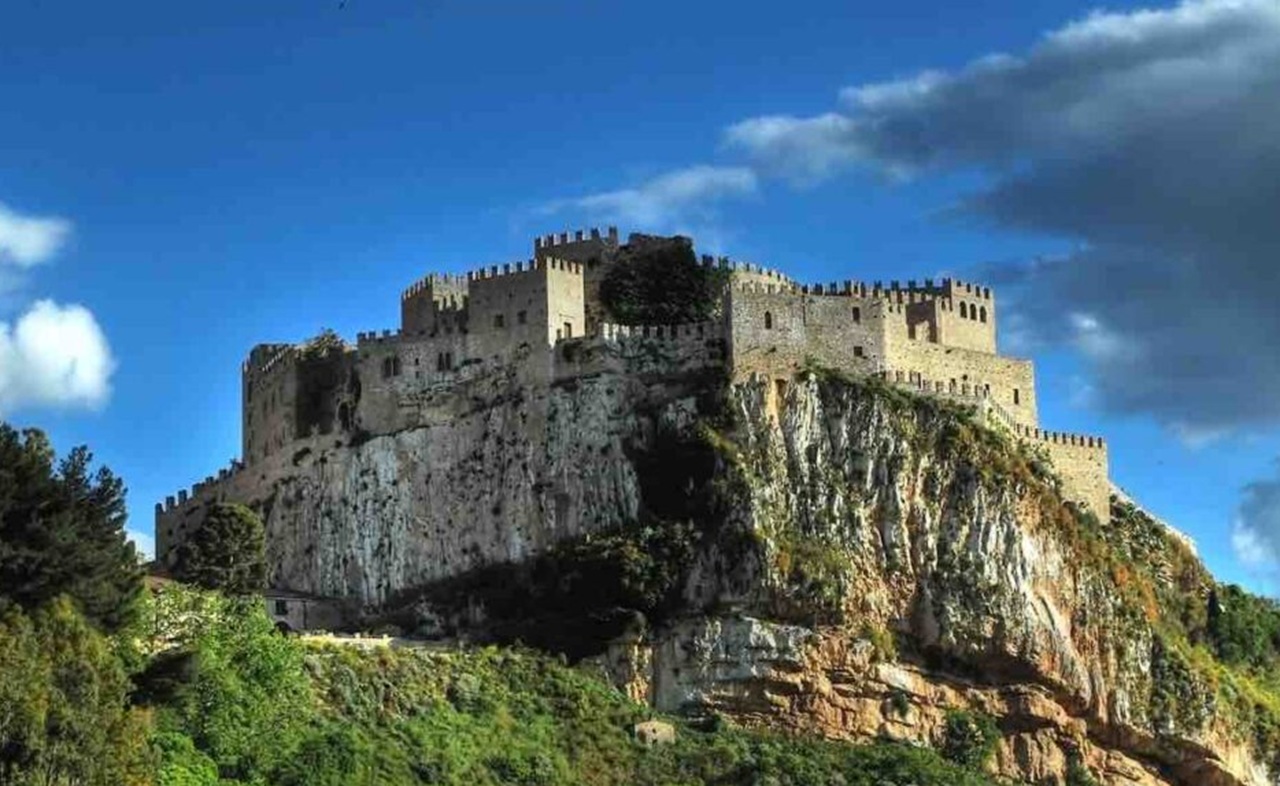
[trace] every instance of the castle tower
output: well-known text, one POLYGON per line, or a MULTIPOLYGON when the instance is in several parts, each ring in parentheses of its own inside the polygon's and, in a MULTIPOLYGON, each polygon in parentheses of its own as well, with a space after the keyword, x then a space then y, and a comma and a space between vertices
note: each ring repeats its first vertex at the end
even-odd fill
POLYGON ((583 270, 585 321, 585 331, 595 333, 603 320, 603 311, 599 303, 599 287, 609 267, 615 261, 619 247, 619 235, 617 227, 608 227, 604 234, 597 228, 545 235, 534 239, 534 249, 535 259, 553 258, 580 264, 583 270))
POLYGON ((466 330, 466 308, 469 291, 466 276, 430 274, 404 290, 401 295, 401 332, 408 336, 432 335, 466 330))

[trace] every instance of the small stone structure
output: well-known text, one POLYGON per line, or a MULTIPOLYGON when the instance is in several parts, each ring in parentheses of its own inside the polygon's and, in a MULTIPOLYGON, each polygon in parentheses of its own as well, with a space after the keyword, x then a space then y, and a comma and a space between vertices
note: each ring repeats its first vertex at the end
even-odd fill
MULTIPOLYGON (((1045 431, 1039 427, 1033 362, 997 354, 997 298, 989 287, 947 278, 867 283, 850 280, 805 286, 760 265, 703 256, 700 264, 724 273, 718 318, 697 325, 614 325, 599 295, 600 283, 624 250, 648 244, 690 244, 688 239, 631 234, 624 247, 615 228, 564 232, 535 239, 532 259, 477 269, 463 275, 428 274, 400 293, 400 329, 358 333, 354 346, 332 335, 301 344, 267 343, 254 346, 242 368, 242 456, 227 467, 156 505, 157 554, 162 564, 201 521, 208 502, 277 500, 279 485, 326 450, 352 450, 370 439, 447 426, 502 380, 533 399, 606 373, 647 380, 697 371, 727 374, 730 379, 770 378, 772 395, 783 395, 796 372, 813 362, 854 373, 878 376, 910 390, 973 403, 1018 439, 1043 449, 1062 479, 1064 496, 1104 517, 1110 508, 1106 445, 1102 438, 1045 431)), ((545 413, 522 420, 508 438, 545 439, 556 428, 545 413)), ((561 496, 553 499, 548 517, 572 522, 583 515, 561 496)), ((396 550, 395 541, 350 545, 376 557, 396 550)), ((273 569, 276 577, 307 575, 308 564, 281 564, 273 569)), ((505 558, 513 558, 528 540, 517 533, 505 558)), ((362 589, 365 598, 383 596, 389 587, 362 589)), ((306 489, 299 489, 288 504, 306 504, 306 489)), ((457 520, 451 526, 464 529, 473 523, 457 520)))

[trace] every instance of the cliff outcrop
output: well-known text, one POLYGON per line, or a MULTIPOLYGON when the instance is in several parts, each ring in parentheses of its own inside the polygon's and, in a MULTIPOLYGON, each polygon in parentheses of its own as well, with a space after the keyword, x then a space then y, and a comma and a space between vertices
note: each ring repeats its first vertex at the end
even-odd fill
POLYGON ((1280 701, 1257 675, 1219 664, 1190 630, 1192 610, 1203 607, 1214 583, 1182 540, 1123 504, 1106 523, 1062 503, 1049 461, 957 405, 816 369, 791 379, 729 384, 717 372, 668 373, 669 362, 630 357, 622 374, 603 369, 533 393, 515 376, 478 376, 449 411, 423 400, 424 425, 346 446, 319 441, 292 456, 283 480, 255 490, 266 514, 274 582, 316 594, 354 596, 402 627, 484 639, 518 641, 593 659, 616 684, 660 710, 849 739, 889 738, 939 746, 960 712, 994 719, 1001 736, 989 767, 1019 782, 1056 783, 1088 773, 1104 784, 1259 786, 1277 783, 1280 701))
POLYGON ((602 661, 620 685, 666 711, 722 713, 743 722, 859 739, 883 737, 937 744, 957 709, 995 717, 1002 735, 992 764, 1000 774, 1023 782, 1054 783, 1085 768, 1106 784, 1270 784, 1278 781, 1274 702, 1247 674, 1227 670, 1187 640, 1183 609, 1202 605, 1212 581, 1182 541, 1129 508, 1105 523, 1063 507, 1049 466, 951 406, 819 372, 803 375, 790 385, 733 386, 720 430, 708 434, 724 462, 717 481, 726 507, 716 535, 705 542, 683 588, 685 610, 701 610, 615 639, 602 661))

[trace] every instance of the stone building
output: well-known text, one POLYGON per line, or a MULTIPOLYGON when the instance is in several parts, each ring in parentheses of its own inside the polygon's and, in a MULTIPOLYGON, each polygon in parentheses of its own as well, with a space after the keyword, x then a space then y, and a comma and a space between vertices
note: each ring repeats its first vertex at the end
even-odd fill
MULTIPOLYGON (((273 506, 304 506, 340 487, 352 521, 381 516, 414 527, 433 515, 432 547, 454 560, 474 560, 480 537, 498 558, 513 558, 537 546, 537 541, 589 526, 593 494, 605 493, 567 480, 532 481, 531 460, 554 478, 566 477, 540 447, 550 440, 583 441, 563 434, 557 408, 567 387, 611 379, 608 393, 620 408, 618 386, 638 390, 658 375, 706 369, 727 373, 732 380, 769 379, 772 395, 783 395, 794 374, 810 362, 885 379, 909 389, 973 403, 1017 438, 1043 447, 1062 479, 1064 496, 1104 517, 1108 510, 1107 448, 1101 438, 1043 431, 1038 420, 1033 363, 997 353, 997 298, 989 287, 951 279, 866 284, 853 281, 804 286, 761 266, 702 256, 700 264, 723 273, 716 319, 695 325, 616 325, 600 297, 600 284, 618 259, 640 247, 690 244, 691 240, 632 234, 623 245, 616 228, 544 236, 535 240, 531 259, 455 275, 430 274, 403 290, 400 329, 358 333, 354 346, 331 334, 300 344, 270 343, 255 345, 242 367, 242 456, 227 468, 156 506, 157 553, 162 562, 201 520, 203 507, 216 500, 236 500, 267 508, 270 553, 273 506), (465 511, 423 514, 430 491, 406 490, 388 466, 402 464, 413 431, 427 434, 430 455, 413 458, 416 485, 476 482, 465 511), (496 439, 499 445, 521 444, 520 461, 465 452, 467 439, 496 439), (511 499, 550 522, 551 535, 522 530, 511 499), (357 509, 371 475, 388 489, 373 509, 357 509), (374 464, 356 448, 383 437, 396 444, 374 464), (520 409, 518 419, 490 408, 479 416, 480 402, 520 409), (507 488, 506 502, 495 502, 485 483, 507 488), (532 483, 535 497, 521 490, 532 483)), ((363 581, 360 566, 325 565, 305 548, 274 552, 273 583, 321 595, 363 581), (331 578, 310 580, 321 569, 331 578)), ((345 548, 378 560, 407 547, 390 536, 373 537, 356 525, 345 548)), ((294 515, 301 541, 329 538, 322 523, 294 515)), ((383 597, 388 588, 370 585, 355 592, 367 599, 383 597)), ((567 443, 563 453, 576 455, 586 447, 567 443)), ((331 506, 314 515, 335 515, 331 506)))

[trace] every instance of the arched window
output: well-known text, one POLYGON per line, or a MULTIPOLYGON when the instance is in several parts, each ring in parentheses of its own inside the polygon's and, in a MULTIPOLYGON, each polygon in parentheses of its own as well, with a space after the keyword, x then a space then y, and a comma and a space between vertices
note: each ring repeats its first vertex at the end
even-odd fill
POLYGON ((773 318, 771 312, 766 311, 764 315, 764 323, 765 329, 773 329, 773 318))
POLYGON ((960 302, 959 311, 961 318, 968 318, 968 313, 967 306, 964 302, 960 302))
POLYGON ((390 357, 388 357, 383 359, 382 366, 382 378, 389 378, 392 374, 392 362, 390 357))
POLYGON ((402 371, 401 360, 397 355, 392 358, 392 375, 397 376, 401 375, 402 371))
POLYGON ((979 310, 980 320, 983 324, 987 322, 987 311, 984 305, 979 310))

